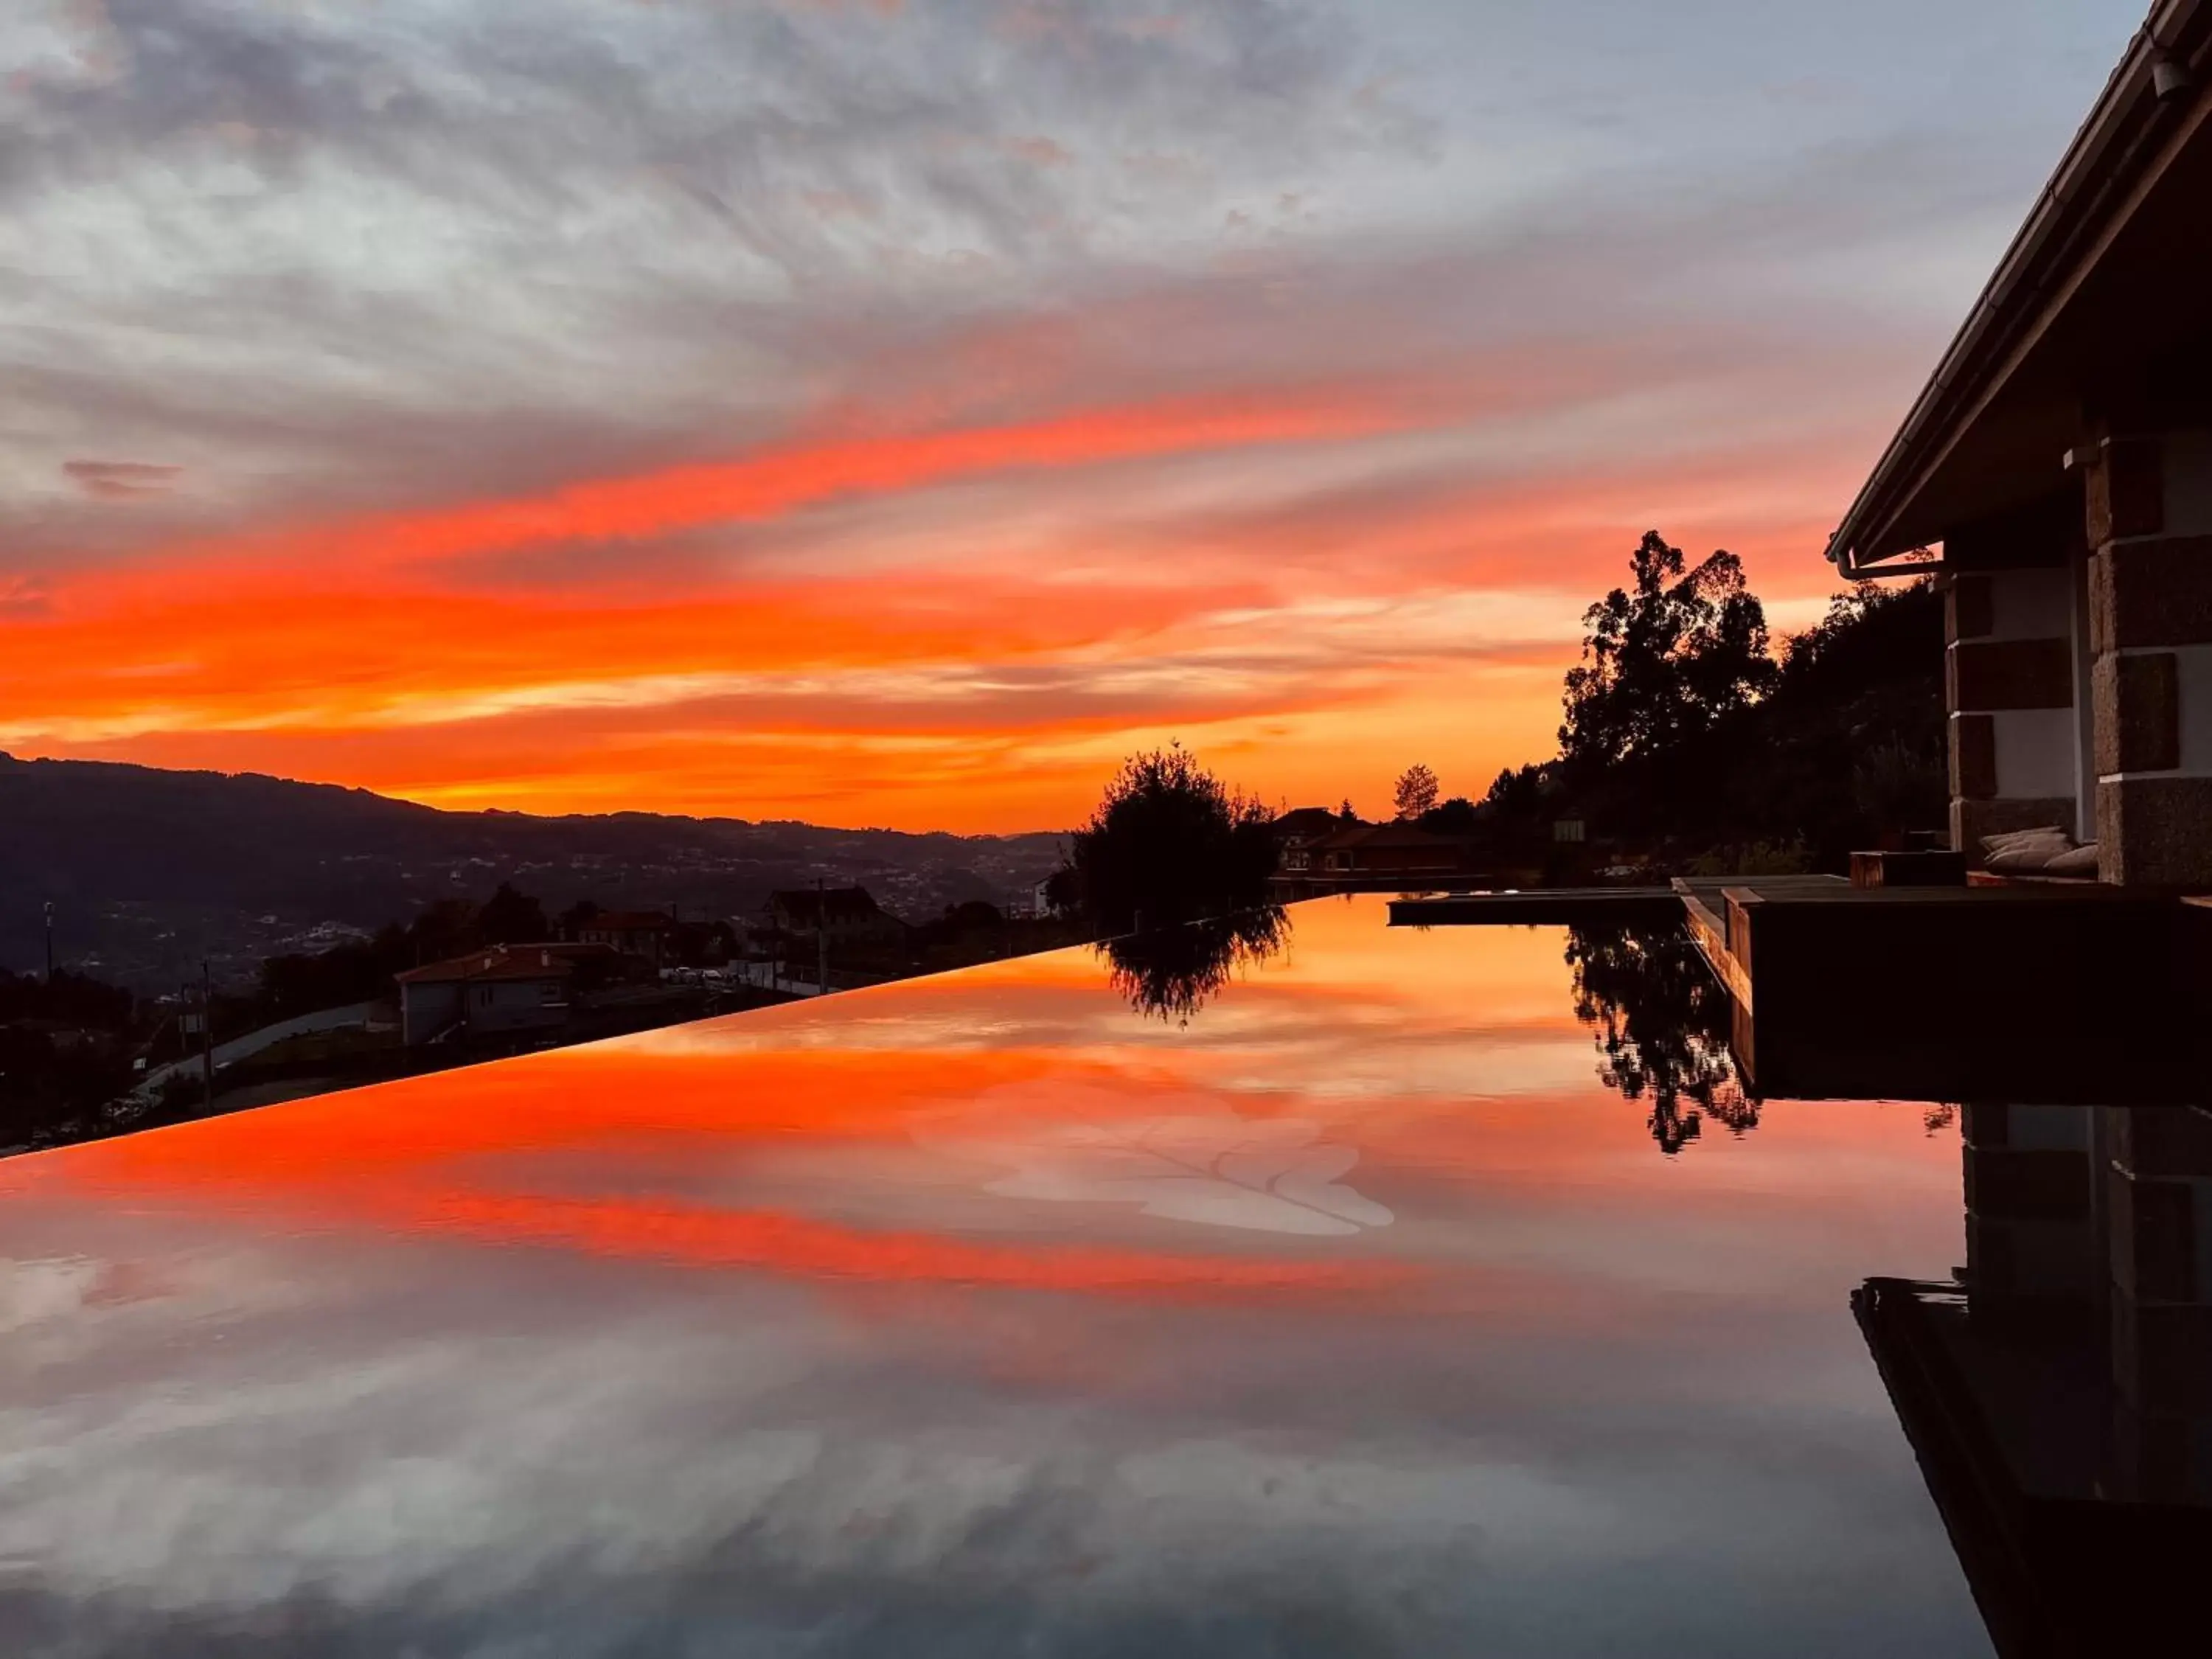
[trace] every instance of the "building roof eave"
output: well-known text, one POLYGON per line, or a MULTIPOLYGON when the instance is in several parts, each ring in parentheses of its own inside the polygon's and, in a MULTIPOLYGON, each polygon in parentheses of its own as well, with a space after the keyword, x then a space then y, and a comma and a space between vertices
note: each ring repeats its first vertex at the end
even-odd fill
POLYGON ((1935 369, 1828 543, 1827 557, 1844 575, 1856 578, 1923 538, 1894 536, 1906 510, 2048 323, 2081 270, 2095 258, 2102 232, 2131 206, 2131 188, 2160 156, 2160 139, 2172 129, 2164 114, 2155 70, 2163 60, 2196 70, 2212 28, 2212 0, 2158 0, 1935 369))

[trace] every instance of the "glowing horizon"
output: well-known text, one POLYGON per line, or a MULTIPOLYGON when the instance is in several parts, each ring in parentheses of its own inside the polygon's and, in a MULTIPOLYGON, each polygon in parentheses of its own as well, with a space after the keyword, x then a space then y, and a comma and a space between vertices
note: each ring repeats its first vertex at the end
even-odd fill
POLYGON ((523 27, 464 0, 280 6, 248 0, 40 0, 0 27, 0 128, 23 163, 5 178, 11 446, 0 459, 0 750, 336 781, 443 807, 684 812, 917 830, 1055 830, 1080 820, 1122 757, 1174 738, 1266 801, 1382 808, 1395 772, 1421 760, 1457 795, 1549 753, 1583 607, 1618 580, 1641 532, 1741 554, 1779 633, 1814 621, 1831 586, 1820 548, 2136 19, 2128 0, 2031 16, 1980 0, 1940 18, 1884 0, 1852 11, 1726 0, 1694 28, 1595 0, 1542 9, 1425 0, 1165 0, 1137 12, 1085 0, 546 1, 523 27))

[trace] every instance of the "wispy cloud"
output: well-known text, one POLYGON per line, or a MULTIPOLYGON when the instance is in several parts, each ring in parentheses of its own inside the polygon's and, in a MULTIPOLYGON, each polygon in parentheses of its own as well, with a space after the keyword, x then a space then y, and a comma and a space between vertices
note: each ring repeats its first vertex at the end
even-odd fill
POLYGON ((72 459, 64 463, 62 471, 87 496, 103 501, 131 501, 166 494, 180 473, 181 468, 140 462, 72 459))
POLYGON ((1174 732, 1212 742, 1270 793, 1370 792, 1418 750, 1462 786, 1544 747, 1578 608, 1646 527, 1745 554, 1763 591, 1793 604, 1819 591, 1818 543, 2135 18, 2132 0, 2045 15, 1975 0, 1954 9, 1723 5, 1694 21, 1593 0, 1537 9, 1455 0, 548 0, 522 10, 445 0, 278 6, 234 0, 33 0, 0 17, 0 706, 13 748, 259 766, 465 800, 704 806, 922 822, 1058 823, 1076 815, 1103 756, 1174 732))

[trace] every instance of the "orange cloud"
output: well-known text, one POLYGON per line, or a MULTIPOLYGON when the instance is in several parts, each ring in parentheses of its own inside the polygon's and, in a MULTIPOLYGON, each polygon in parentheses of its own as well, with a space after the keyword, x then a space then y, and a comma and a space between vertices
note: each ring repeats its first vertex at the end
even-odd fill
POLYGON ((1573 1019, 1561 929, 1390 931, 1377 899, 1297 907, 1289 950, 1258 965, 1175 1040, 1121 1005, 1091 952, 1063 952, 489 1066, 475 1067, 0 1164, 0 1192, 12 1202, 86 1202, 142 1213, 214 1217, 245 1235, 290 1239, 304 1227, 648 1261, 678 1267, 887 1285, 951 1285, 1156 1300, 1387 1295, 1431 1303, 1516 1295, 1562 1318, 1552 1275, 1495 1272, 1480 1242, 1449 1228, 1387 1227, 1325 1247, 1162 1220, 1109 1197, 1061 1212, 994 1191, 1000 1151, 1094 1144, 1100 1130, 1288 1120, 1358 1153, 1356 1188, 1413 1221, 1424 1195, 1449 1188, 1450 1212, 1496 1224, 1517 1214, 1632 1237, 1709 1227, 1780 1252, 1858 1217, 1923 1215, 1936 1231, 1954 1224, 1957 1140, 1925 1133, 1918 1107, 1779 1103, 1741 1141, 1717 1134, 1658 1181, 1644 1103, 1600 1084, 1590 1030, 1573 1019), (855 1224, 850 1212, 887 1193, 899 1199, 884 1225, 855 1224), (838 1194, 835 1214, 809 1210, 823 1194, 838 1194))
MULTIPOLYGON (((1418 1276, 1407 1263, 1021 1241, 1003 1244, 942 1231, 860 1228, 783 1209, 691 1202, 621 1190, 696 1166, 741 1173, 752 1160, 810 1148, 864 1172, 871 1160, 915 1157, 910 1132, 933 1112, 999 1099, 1013 1122, 1070 1088, 1140 1115, 1149 1092, 1183 1086, 1170 1069, 1078 1058, 1042 1043, 968 1052, 894 1042, 882 1048, 812 1042, 816 1010, 801 1008, 311 1100, 104 1145, 93 1158, 25 1161, 0 1174, 0 1189, 24 1195, 63 1189, 264 1218, 658 1261, 675 1266, 884 1284, 931 1283, 1158 1299, 1374 1293, 1418 1276)), ((1048 1012, 1080 983, 1085 1014, 1121 1016, 1100 1001, 1095 969, 1066 957, 1000 984, 1001 1007, 1048 1012)), ((927 1022, 939 1003, 953 1019, 971 1018, 975 977, 898 988, 904 1017, 927 1022)))
POLYGON ((326 778, 444 805, 564 811, 638 808, 967 830, 1054 828, 1077 820, 1121 754, 1180 736, 1266 798, 1379 805, 1395 771, 1418 757, 1441 769, 1449 793, 1479 793, 1498 768, 1548 754, 1578 615, 1650 522, 1696 549, 1720 538, 1797 577, 1812 526, 1790 516, 1833 459, 1785 449, 1763 456, 1760 487, 1746 486, 1743 459, 1483 477, 1402 468, 1391 445, 1452 412, 1431 392, 1341 386, 1305 394, 1121 406, 1036 422, 793 442, 728 462, 574 484, 545 494, 204 539, 38 586, 35 602, 0 608, 0 749, 326 778), (713 552, 732 525, 793 526, 858 502, 865 516, 757 567, 713 552), (563 547, 587 557, 581 580, 545 581, 489 562, 563 547), (1263 456, 1279 480, 1256 504, 1240 487, 1246 459, 1263 456), (1316 461, 1314 488, 1283 489, 1284 445, 1316 461), (1158 504, 1225 472, 1240 484, 1176 511, 1158 504), (871 573, 866 551, 890 537, 897 557, 871 573))
POLYGON ((963 478, 1001 473, 1073 468, 1176 454, 1371 436, 1409 424, 1414 416, 1377 395, 1341 392, 1310 396, 1206 397, 1140 406, 1091 410, 1034 422, 908 434, 869 435, 786 445, 737 461, 672 468, 634 477, 580 483, 540 495, 464 505, 188 545, 170 555, 185 562, 234 564, 247 575, 266 561, 306 558, 384 565, 459 558, 549 542, 618 540, 657 536, 702 526, 769 519, 848 495, 915 490, 963 478))

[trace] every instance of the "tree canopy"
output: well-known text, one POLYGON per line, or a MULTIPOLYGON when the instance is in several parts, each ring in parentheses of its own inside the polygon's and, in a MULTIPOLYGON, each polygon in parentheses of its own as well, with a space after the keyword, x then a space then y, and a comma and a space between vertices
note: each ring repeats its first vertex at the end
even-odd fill
POLYGON ((1102 933, 1224 914, 1264 902, 1275 859, 1268 812, 1262 804, 1225 784, 1178 744, 1130 757, 1109 784, 1088 823, 1073 836, 1070 859, 1085 915, 1102 933))
POLYGON ((475 928, 486 944, 518 944, 545 941, 552 936, 550 927, 540 901, 520 892, 504 880, 476 914, 475 928))
POLYGON ((1586 611, 1583 662, 1565 678, 1565 720, 1559 733, 1563 756, 1570 761, 1608 763, 1650 756, 1704 733, 1771 690, 1778 671, 1768 653, 1768 631, 1762 605, 1747 589, 1739 559, 1721 550, 1689 569, 1682 552, 1651 530, 1632 556, 1632 588, 1616 587, 1586 611))
POLYGON ((1440 794, 1440 787, 1436 773, 1425 764, 1415 763, 1397 778, 1394 791, 1394 800, 1398 817, 1405 821, 1417 821, 1436 806, 1440 794))
POLYGON ((1924 581, 1882 589, 1865 584, 1835 598, 1825 619, 1771 654, 1764 611, 1732 556, 1719 552, 1692 569, 1656 532, 1644 536, 1632 558, 1632 580, 1589 608, 1583 659, 1565 677, 1559 756, 1500 773, 1476 809, 1476 839, 1503 867, 1571 864, 1553 840, 1560 819, 1583 819, 1592 837, 1665 866, 1739 868, 1754 856, 1798 868, 1840 869, 1852 848, 1879 846, 1904 830, 1942 828, 1946 818, 1942 596, 1924 581))

